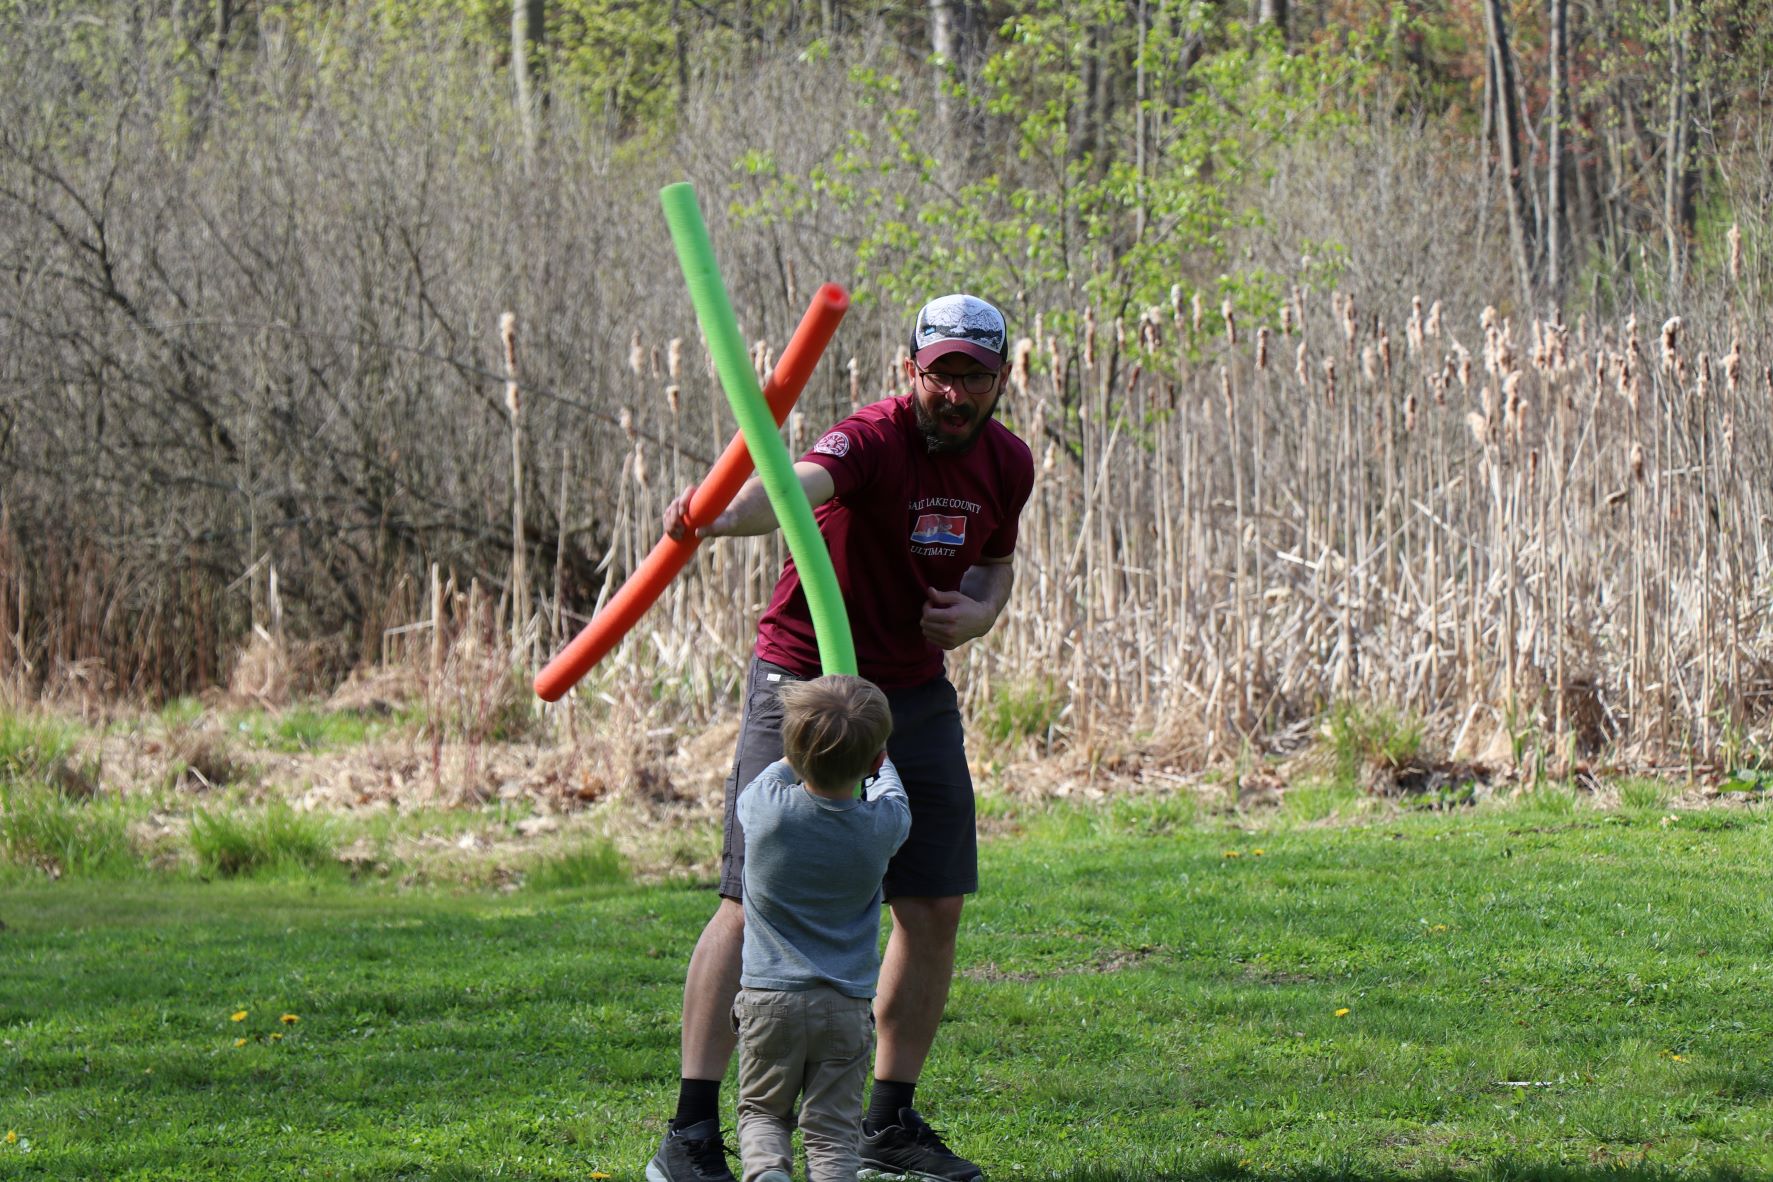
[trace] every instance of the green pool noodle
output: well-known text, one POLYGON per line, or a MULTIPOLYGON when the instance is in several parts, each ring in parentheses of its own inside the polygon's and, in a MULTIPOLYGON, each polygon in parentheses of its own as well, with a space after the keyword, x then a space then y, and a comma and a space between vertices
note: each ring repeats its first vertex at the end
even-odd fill
POLYGON ((685 181, 664 187, 659 195, 690 295, 716 370, 793 557, 812 616, 823 674, 857 674, 852 634, 830 556, 755 375, 720 273, 692 185, 685 181))

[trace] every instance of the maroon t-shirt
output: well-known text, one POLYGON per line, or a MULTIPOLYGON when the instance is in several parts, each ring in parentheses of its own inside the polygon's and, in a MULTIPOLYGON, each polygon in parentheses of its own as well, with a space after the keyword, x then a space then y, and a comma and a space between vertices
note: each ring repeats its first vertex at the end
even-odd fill
MULTIPOLYGON (((1028 446, 994 419, 988 421, 971 448, 959 454, 929 454, 909 395, 865 406, 824 435, 803 458, 827 468, 834 481, 835 497, 814 511, 845 601, 860 673, 884 688, 902 688, 927 683, 943 672, 943 650, 923 638, 920 623, 929 588, 956 591, 964 574, 982 558, 1007 558, 1015 548, 1020 513, 1033 487, 1033 462, 1028 446)), ((757 656, 807 677, 820 672, 819 649, 805 596, 794 562, 788 559, 758 628, 757 656)))

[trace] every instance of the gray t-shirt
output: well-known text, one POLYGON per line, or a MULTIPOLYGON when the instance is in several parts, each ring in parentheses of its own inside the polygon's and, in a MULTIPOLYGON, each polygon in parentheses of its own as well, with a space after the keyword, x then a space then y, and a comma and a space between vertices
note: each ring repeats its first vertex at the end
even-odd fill
POLYGON ((828 800, 806 790, 787 760, 779 760, 760 773, 738 798, 736 812, 745 837, 743 904, 745 912, 741 984, 744 988, 794 991, 826 986, 852 998, 873 998, 880 969, 878 947, 883 876, 888 862, 909 833, 910 812, 903 786, 890 759, 866 789, 866 799, 828 800))

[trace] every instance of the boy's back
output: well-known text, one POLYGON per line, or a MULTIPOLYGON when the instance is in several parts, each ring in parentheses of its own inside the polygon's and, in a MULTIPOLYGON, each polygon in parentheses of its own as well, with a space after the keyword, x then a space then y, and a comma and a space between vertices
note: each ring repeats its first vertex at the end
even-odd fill
POLYGON ((886 865, 909 831, 910 817, 904 790, 891 761, 884 762, 863 799, 832 800, 807 791, 786 759, 771 765, 739 797, 737 812, 748 850, 744 875, 745 928, 741 982, 743 988, 793 991, 825 986, 853 998, 873 998, 879 971, 878 947, 882 883, 886 865))

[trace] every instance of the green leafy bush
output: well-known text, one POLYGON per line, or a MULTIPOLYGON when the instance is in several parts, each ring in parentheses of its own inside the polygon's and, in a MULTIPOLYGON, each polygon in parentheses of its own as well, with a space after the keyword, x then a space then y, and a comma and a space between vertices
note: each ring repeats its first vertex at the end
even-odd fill
POLYGON ((628 882, 628 868, 619 851, 606 838, 598 840, 562 853, 540 859, 529 868, 525 875, 525 884, 535 890, 571 889, 619 885, 628 882))
POLYGON ((193 814, 189 835, 190 847, 202 872, 222 877, 236 877, 283 869, 318 869, 334 862, 334 844, 330 826, 323 818, 297 813, 284 802, 276 802, 259 811, 243 815, 200 809, 193 814))
POLYGON ((1345 701, 1332 706, 1325 718, 1321 733, 1332 758, 1335 776, 1343 784, 1360 783, 1367 768, 1396 769, 1417 756, 1423 745, 1424 727, 1422 720, 1402 710, 1385 706, 1345 701))
POLYGON ((116 802, 70 798, 49 783, 0 784, 0 865, 37 871, 52 877, 116 875, 139 868, 140 860, 129 836, 127 812, 116 802))
POLYGON ((989 740, 998 743, 1009 743, 1025 738, 1042 738, 1059 721, 1067 705, 1067 697, 1063 686, 1052 678, 1037 678, 1026 681, 999 685, 995 687, 979 721, 982 732, 989 740))

